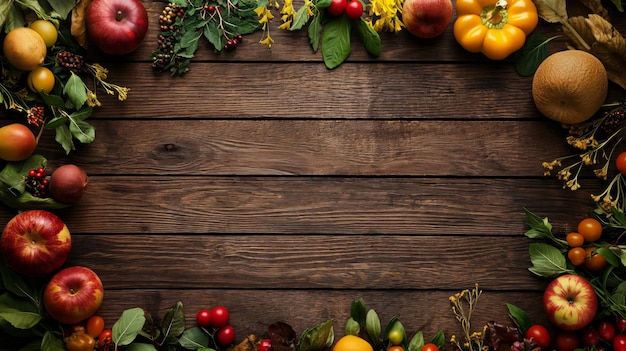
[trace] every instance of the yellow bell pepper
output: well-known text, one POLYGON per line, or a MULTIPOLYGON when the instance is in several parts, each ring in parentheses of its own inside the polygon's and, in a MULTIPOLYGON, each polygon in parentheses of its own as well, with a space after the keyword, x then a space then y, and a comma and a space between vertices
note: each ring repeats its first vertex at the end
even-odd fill
POLYGON ((538 23, 538 16, 537 9, 532 0, 457 0, 456 5, 457 18, 454 24, 454 36, 458 43, 467 51, 475 53, 481 52, 487 57, 494 60, 502 60, 521 48, 524 44, 527 36, 534 30, 538 23))

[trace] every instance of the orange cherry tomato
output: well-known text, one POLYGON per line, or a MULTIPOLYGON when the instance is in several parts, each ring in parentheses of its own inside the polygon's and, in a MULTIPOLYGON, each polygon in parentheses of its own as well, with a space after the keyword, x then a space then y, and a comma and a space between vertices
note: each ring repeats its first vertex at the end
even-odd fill
POLYGON ((404 351, 404 348, 403 347, 398 345, 395 345, 390 347, 386 350, 389 351, 404 351))
POLYGON ((585 249, 581 247, 573 247, 575 248, 571 248, 568 252, 568 258, 574 266, 579 266, 585 263, 587 255, 587 253, 585 249))
POLYGON ((427 343, 422 347, 421 351, 439 351, 439 350, 438 346, 433 343, 427 343))
POLYGON ((570 232, 572 233, 567 234, 566 239, 567 242, 569 247, 579 247, 583 245, 585 240, 584 236, 579 233, 575 232, 570 232))
POLYGON ((86 326, 87 334, 88 334, 95 338, 99 336, 102 332, 104 329, 104 319, 100 316, 94 315, 88 319, 86 326))
POLYGON ((97 338, 98 344, 98 349, 102 349, 106 346, 104 345, 109 345, 113 343, 112 338, 112 330, 110 329, 104 329, 97 338))
POLYGON ((603 256, 596 252, 596 247, 587 247, 585 249, 586 253, 586 257, 583 265, 587 269, 591 271, 596 272, 601 270, 605 268, 608 262, 603 256))
POLYGON ((585 241, 589 242, 593 242, 597 240, 601 237, 602 231, 602 224, 597 220, 593 218, 586 218, 579 222, 578 227, 578 232, 584 237, 585 241))

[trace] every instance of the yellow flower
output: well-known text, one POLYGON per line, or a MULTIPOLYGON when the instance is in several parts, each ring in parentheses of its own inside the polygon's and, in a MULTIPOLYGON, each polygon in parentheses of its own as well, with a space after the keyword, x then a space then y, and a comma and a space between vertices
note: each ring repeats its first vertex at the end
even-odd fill
POLYGON ((88 89, 87 90, 87 100, 86 102, 88 106, 92 107, 96 107, 101 106, 101 104, 99 100, 97 98, 96 94, 92 91, 88 89))
POLYGON ((258 42, 263 45, 266 45, 271 48, 271 46, 274 42, 274 41, 269 35, 263 39, 262 39, 258 42))
POLYGON ((280 25, 277 27, 280 29, 289 30, 291 27, 291 20, 287 20, 289 21, 285 21, 280 25))

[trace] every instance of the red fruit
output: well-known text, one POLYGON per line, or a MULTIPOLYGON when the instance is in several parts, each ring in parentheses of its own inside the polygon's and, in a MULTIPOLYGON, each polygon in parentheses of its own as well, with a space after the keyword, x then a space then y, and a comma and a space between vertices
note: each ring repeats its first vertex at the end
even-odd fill
POLYGON ((550 334, 548 330, 542 325, 537 324, 532 326, 527 330, 526 337, 528 339, 533 339, 537 345, 542 349, 547 349, 550 345, 550 334))
POLYGON ((347 4, 347 0, 331 0, 331 3, 327 9, 327 12, 331 15, 337 17, 337 16, 341 16, 344 12, 346 8, 347 4))
POLYGON ((218 343, 223 346, 230 345, 234 342, 235 336, 235 331, 234 329, 230 324, 219 329, 216 336, 218 343))
POLYGON ((101 280, 96 273, 87 267, 79 266, 72 266, 64 269, 56 273, 49 281, 44 291, 44 305, 48 313, 53 319, 65 324, 76 324, 81 322, 92 316, 100 307, 102 303, 104 290, 101 280))
POLYGON ((363 12, 363 7, 362 3, 358 0, 352 0, 347 3, 345 10, 346 15, 349 19, 354 20, 358 19, 362 16, 363 12))
POLYGON ((145 8, 140 0, 93 0, 86 10, 85 19, 90 40, 104 53, 112 55, 124 55, 136 50, 143 40, 147 32, 148 26, 148 16, 145 8))
POLYGON ((196 321, 198 325, 202 327, 207 328, 211 326, 211 311, 206 309, 202 309, 197 313, 196 317, 196 321))
POLYGON ((58 168, 51 174, 49 182, 49 192, 51 197, 55 200, 63 203, 70 204, 75 203, 81 199, 88 184, 88 177, 85 171, 81 168, 72 164, 66 164, 58 168))
POLYGON ((228 325, 229 321, 229 313, 228 309, 222 306, 218 306, 214 308, 213 308, 211 312, 211 325, 216 328, 222 328, 228 325))

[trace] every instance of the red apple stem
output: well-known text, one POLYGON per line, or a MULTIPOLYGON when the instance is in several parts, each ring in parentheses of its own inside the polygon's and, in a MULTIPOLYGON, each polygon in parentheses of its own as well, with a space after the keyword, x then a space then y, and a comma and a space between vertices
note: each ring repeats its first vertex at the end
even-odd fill
POLYGON ((121 22, 123 18, 123 14, 121 10, 118 10, 116 13, 116 21, 121 22))

